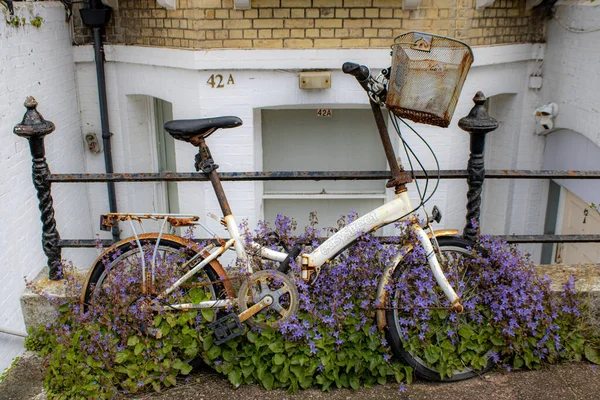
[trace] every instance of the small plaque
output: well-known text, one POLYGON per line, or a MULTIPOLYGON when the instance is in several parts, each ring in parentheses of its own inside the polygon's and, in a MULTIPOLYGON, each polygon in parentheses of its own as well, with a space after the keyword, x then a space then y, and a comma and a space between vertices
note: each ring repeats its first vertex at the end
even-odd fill
POLYGON ((332 109, 318 109, 317 112, 317 116, 320 117, 332 117, 332 109))

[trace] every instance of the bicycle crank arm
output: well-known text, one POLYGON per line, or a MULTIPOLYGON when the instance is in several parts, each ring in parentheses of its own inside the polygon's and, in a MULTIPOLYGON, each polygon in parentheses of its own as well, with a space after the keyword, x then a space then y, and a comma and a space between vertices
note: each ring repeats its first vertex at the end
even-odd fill
POLYGON ((273 303, 273 299, 271 296, 267 295, 259 302, 238 315, 240 322, 243 322, 255 315, 262 310, 268 307, 273 303))

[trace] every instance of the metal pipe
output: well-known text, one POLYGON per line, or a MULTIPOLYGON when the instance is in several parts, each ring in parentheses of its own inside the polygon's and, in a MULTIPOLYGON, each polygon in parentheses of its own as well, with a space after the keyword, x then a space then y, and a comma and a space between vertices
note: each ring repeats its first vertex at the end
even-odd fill
MULTIPOLYGON (((114 172, 112 156, 112 149, 110 139, 111 135, 109 127, 109 123, 106 88, 106 82, 104 64, 104 50, 101 31, 101 27, 93 27, 94 49, 99 101, 100 114, 105 166, 106 171, 109 175, 114 172)), ((116 191, 114 182, 107 182, 107 187, 109 207, 110 212, 114 213, 118 212, 117 210, 116 191)), ((113 240, 116 242, 120 240, 120 234, 118 224, 115 224, 112 229, 113 240)))
MULTIPOLYGON (((258 172, 231 172, 217 173, 221 181, 271 181, 326 180, 372 180, 389 179, 391 175, 390 171, 263 171, 258 172)), ((180 173, 164 172, 162 173, 114 173, 110 174, 94 173, 50 174, 48 182, 57 183, 87 183, 110 182, 139 182, 182 181, 193 181, 200 182, 210 180, 206 173, 180 173)), ((600 179, 600 170, 587 171, 565 170, 485 170, 485 179, 600 179)), ((466 179, 469 175, 467 170, 440 170, 440 179, 466 179)), ((426 179, 426 175, 421 171, 407 171, 417 179, 426 179)))

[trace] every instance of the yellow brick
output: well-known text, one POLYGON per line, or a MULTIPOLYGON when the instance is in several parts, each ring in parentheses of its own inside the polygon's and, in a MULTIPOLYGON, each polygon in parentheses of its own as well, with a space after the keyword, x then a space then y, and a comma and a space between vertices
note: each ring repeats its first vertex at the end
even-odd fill
POLYGON ((258 31, 255 29, 246 29, 248 30, 244 30, 244 38, 247 39, 256 39, 258 36, 258 31))
POLYGON ((279 39, 269 39, 267 40, 263 39, 253 40, 254 48, 282 48, 283 46, 283 41, 279 39))
POLYGON ((141 35, 144 36, 152 36, 152 29, 147 29, 145 28, 141 30, 141 35))
POLYGON ((379 12, 379 17, 382 18, 392 18, 393 16, 393 9, 380 9, 379 12))
POLYGON ((210 8, 212 9, 221 8, 222 4, 221 5, 221 0, 191 0, 191 5, 193 5, 189 8, 210 8))
POLYGON ((344 0, 344 7, 371 7, 372 5, 372 0, 344 0))
POLYGON ((184 38, 187 39, 201 39, 200 35, 201 34, 199 33, 204 31, 186 30, 185 30, 184 33, 184 38))
POLYGON ((268 39, 272 38, 272 30, 268 29, 262 29, 258 31, 258 37, 262 39, 268 39))
POLYGON ((398 19, 385 19, 379 18, 381 19, 374 19, 373 22, 373 27, 376 28, 398 28, 402 27, 402 20, 398 19))
MULTIPOLYGON (((184 17, 184 11, 182 10, 167 10, 167 18, 177 18, 179 19, 184 17)), ((199 18, 204 18, 204 10, 194 10, 195 12, 195 16, 199 18)))
POLYGON ((239 39, 243 38, 243 30, 230 30, 229 33, 229 38, 232 39, 239 39))
POLYGON ((164 27, 168 28, 172 27, 171 22, 171 20, 167 19, 164 22, 164 27))
POLYGON ((369 46, 370 39, 362 38, 361 39, 357 38, 354 38, 350 39, 342 39, 342 47, 345 48, 368 48, 369 46))
MULTIPOLYGON (((399 9, 395 9, 393 12, 393 17, 396 18, 410 18, 411 16, 411 11, 399 9)), ((437 10, 436 8, 436 12, 437 14, 437 10)))
POLYGON ((334 29, 320 29, 322 39, 323 38, 330 38, 334 37, 334 29))
POLYGON ((281 7, 288 8, 306 8, 311 7, 311 0, 281 0, 281 7))
POLYGON ((284 48, 311 48, 313 47, 313 43, 312 39, 285 39, 284 42, 284 48))
POLYGON ((312 8, 306 10, 306 18, 319 18, 320 16, 320 11, 321 10, 312 8))
POLYGON ((378 18, 379 16, 379 9, 375 8, 370 8, 365 10, 365 17, 370 18, 378 18))
POLYGON ((370 39, 370 47, 387 48, 389 48, 393 43, 393 39, 391 38, 374 38, 370 39))
POLYGON ((273 29, 273 38, 282 38, 289 37, 290 35, 290 30, 288 29, 273 29))
POLYGON ((223 21, 223 28, 226 29, 247 29, 252 27, 252 24, 250 20, 227 20, 223 21))
POLYGON ((507 13, 507 16, 510 17, 518 17, 519 15, 519 10, 517 9, 509 9, 507 13))
POLYGON ((184 19, 183 19, 179 21, 180 23, 180 28, 185 29, 189 28, 188 27, 188 21, 184 19))
POLYGON ((305 32, 305 36, 308 37, 314 38, 318 38, 320 35, 319 29, 306 29, 305 32))
POLYGON ((258 18, 258 11, 255 9, 251 9, 249 10, 245 10, 244 13, 244 18, 253 19, 258 18))
POLYGON ((313 28, 315 23, 314 20, 308 19, 286 19, 284 23, 286 28, 313 28))
POLYGON ((365 16, 365 14, 364 9, 351 9, 350 12, 350 17, 353 18, 364 18, 365 16))
POLYGON ((229 39, 231 40, 224 40, 222 45, 226 48, 251 48, 252 46, 252 40, 238 40, 240 39, 233 40, 229 39))
POLYGON ((157 9, 159 10, 152 10, 152 17, 155 18, 166 18, 167 15, 166 10, 162 9, 157 9))
POLYGON ((313 0, 313 7, 317 8, 326 7, 342 7, 343 1, 341 0, 313 0))
POLYGON ((303 29, 291 29, 290 33, 290 37, 295 38, 304 38, 305 36, 305 30, 303 29))
POLYGON ((172 20, 172 27, 175 28, 180 28, 180 20, 172 20))
POLYGON ((384 8, 394 8, 402 5, 401 4, 398 0, 373 0, 373 7, 384 8))
POLYGON ((222 27, 222 22, 224 21, 216 20, 201 20, 196 22, 200 23, 199 24, 200 29, 221 29, 222 27))
MULTIPOLYGON (((169 37, 178 38, 183 38, 184 35, 184 31, 179 29, 169 29, 168 31, 168 35, 169 37)), ((143 34, 143 29, 142 32, 143 34)))
POLYGON ((448 29, 455 26, 456 25, 455 20, 433 20, 432 24, 432 28, 436 30, 448 29))
POLYGON ((314 42, 314 47, 317 48, 337 48, 341 47, 341 39, 315 39, 314 42))
POLYGON ((155 28, 156 26, 156 20, 154 19, 150 19, 148 22, 148 26, 152 28, 155 28))
POLYGON ((206 41, 201 41, 201 48, 222 48, 223 46, 223 41, 221 40, 204 40, 206 41))
POLYGON ((291 12, 291 18, 304 18, 305 14, 304 9, 292 9, 291 12))
POLYGON ((240 19, 244 18, 244 14, 243 10, 230 10, 229 14, 231 19, 240 19))
POLYGON ((432 21, 428 20, 406 20, 402 21, 402 28, 409 30, 421 30, 423 31, 429 29, 431 26, 432 21))
POLYGON ((342 26, 342 20, 340 19, 317 19, 315 22, 315 27, 320 28, 341 28, 342 26))
POLYGON ((364 29, 363 35, 365 36, 363 37, 378 37, 378 30, 376 29, 364 29))
POLYGON ((229 17, 229 10, 216 10, 215 15, 216 18, 219 19, 228 19, 229 17))
POLYGON ((371 27, 371 20, 369 19, 355 19, 357 20, 351 19, 346 19, 348 20, 344 20, 344 27, 347 28, 366 28, 371 27))
POLYGON ((268 19, 264 20, 256 19, 253 22, 254 29, 255 28, 283 28, 284 23, 282 19, 268 19))
POLYGON ((393 36, 393 33, 391 29, 379 29, 378 31, 378 35, 379 37, 383 37, 388 38, 393 36))
POLYGON ((259 18, 273 18, 273 9, 260 9, 259 12, 259 18))
POLYGON ((440 9, 438 15, 441 18, 448 18, 449 16, 449 10, 445 9, 440 9))
POLYGON ((274 12, 274 18, 289 18, 290 16, 291 10, 289 9, 275 9, 274 12))
POLYGON ((280 6, 280 1, 278 0, 252 0, 252 7, 259 8, 275 8, 280 6))
POLYGON ((335 14, 336 18, 348 18, 349 16, 349 9, 341 8, 335 10, 335 14))
POLYGON ((221 31, 215 31, 215 39, 229 39, 229 31, 223 30, 219 30, 221 31))
POLYGON ((333 18, 335 15, 336 14, 333 8, 321 8, 320 11, 320 17, 323 18, 333 18))
POLYGON ((233 8, 234 4, 233 0, 223 0, 222 5, 222 7, 226 9, 230 9, 233 8))

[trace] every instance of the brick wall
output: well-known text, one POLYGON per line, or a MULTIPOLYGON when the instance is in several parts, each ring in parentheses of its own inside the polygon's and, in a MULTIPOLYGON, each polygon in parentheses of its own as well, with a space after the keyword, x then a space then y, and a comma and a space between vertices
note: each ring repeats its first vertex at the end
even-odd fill
MULTIPOLYGON (((120 0, 118 9, 106 30, 108 43, 184 48, 349 48, 388 47, 396 36, 408 30, 420 30, 458 38, 472 45, 486 45, 543 41, 544 26, 541 12, 525 10, 525 0, 497 0, 492 6, 480 11, 475 10, 475 0, 422 0, 419 10, 402 10, 402 0, 253 0, 251 10, 233 10, 233 0, 178 0, 176 10, 164 10, 153 0, 120 0)), ((76 17, 75 24, 75 41, 80 44, 91 42, 89 30, 76 17)))

